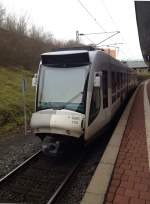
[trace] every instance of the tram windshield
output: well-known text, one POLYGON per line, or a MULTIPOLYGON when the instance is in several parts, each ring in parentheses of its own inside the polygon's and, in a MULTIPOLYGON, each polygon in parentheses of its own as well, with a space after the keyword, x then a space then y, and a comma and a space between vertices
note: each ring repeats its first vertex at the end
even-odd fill
POLYGON ((38 92, 37 110, 48 109, 66 109, 76 111, 81 113, 85 113, 85 106, 87 87, 89 65, 85 65, 77 67, 71 67, 67 68, 59 67, 48 67, 41 65, 38 92))

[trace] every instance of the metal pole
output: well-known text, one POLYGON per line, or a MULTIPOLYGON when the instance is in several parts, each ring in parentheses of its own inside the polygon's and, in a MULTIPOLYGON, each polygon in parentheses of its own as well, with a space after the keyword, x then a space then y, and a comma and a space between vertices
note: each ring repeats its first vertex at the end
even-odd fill
POLYGON ((27 133, 27 119, 26 104, 26 92, 25 94, 27 83, 26 79, 22 79, 22 88, 23 100, 23 104, 24 118, 24 134, 26 137, 27 133))
POLYGON ((79 31, 76 31, 76 42, 79 43, 79 31))
POLYGON ((112 31, 110 32, 105 32, 91 33, 82 33, 78 34, 81 36, 86 35, 92 35, 103 34, 107 34, 119 32, 121 31, 112 31))

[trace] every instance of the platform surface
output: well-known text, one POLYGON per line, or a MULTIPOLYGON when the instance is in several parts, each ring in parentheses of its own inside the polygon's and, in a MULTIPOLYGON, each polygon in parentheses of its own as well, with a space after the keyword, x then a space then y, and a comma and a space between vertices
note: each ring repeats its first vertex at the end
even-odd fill
POLYGON ((133 97, 132 97, 119 122, 105 151, 103 156, 88 187, 81 203, 82 204, 103 204, 101 203, 110 204, 150 204, 150 81, 146 81, 139 86, 136 91, 133 97))

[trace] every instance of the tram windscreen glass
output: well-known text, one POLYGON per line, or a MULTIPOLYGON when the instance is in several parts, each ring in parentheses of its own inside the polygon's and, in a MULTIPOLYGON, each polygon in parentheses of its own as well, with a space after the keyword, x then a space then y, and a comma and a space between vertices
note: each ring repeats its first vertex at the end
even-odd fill
POLYGON ((42 65, 40 70, 40 74, 38 90, 38 95, 37 110, 48 109, 65 109, 72 110, 83 113, 85 112, 85 104, 87 88, 87 82, 89 67, 89 65, 77 67, 63 68, 47 67, 42 65))

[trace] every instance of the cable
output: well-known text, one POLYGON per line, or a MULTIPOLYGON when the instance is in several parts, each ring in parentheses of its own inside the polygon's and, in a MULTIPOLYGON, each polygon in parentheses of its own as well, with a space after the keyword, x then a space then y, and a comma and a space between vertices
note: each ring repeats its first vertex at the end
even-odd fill
POLYGON ((104 2, 104 0, 100 1, 103 3, 103 6, 108 14, 109 17, 113 23, 116 30, 118 30, 115 22, 109 11, 104 2))
POLYGON ((96 46, 96 42, 95 44, 91 39, 88 39, 90 38, 84 35, 85 39, 86 37, 90 42, 96 46))
POLYGON ((120 42, 118 43, 106 44, 99 45, 98 47, 106 46, 110 46, 113 47, 114 45, 123 44, 125 43, 120 42))
MULTIPOLYGON (((77 1, 80 3, 80 4, 88 14, 95 22, 100 28, 101 29, 105 32, 104 33, 108 34, 109 33, 113 33, 117 31, 111 32, 106 32, 102 25, 100 25, 100 24, 94 16, 85 6, 80 0, 77 1)), ((107 38, 108 39, 109 39, 115 35, 113 35, 107 38)), ((106 40, 101 41, 103 42, 106 40)), ((120 33, 119 30, 118 33, 120 33)), ((92 33, 95 34, 97 33, 92 33)), ((114 42, 113 40, 112 42, 114 42)), ((99 42, 98 44, 100 44, 99 42)))
MULTIPOLYGON (((106 3, 105 5, 104 0, 102 0, 103 7, 104 7, 109 17, 114 25, 115 29, 118 30, 118 27, 112 16, 110 12, 106 6, 106 3)), ((126 42, 123 44, 127 44, 126 41, 125 41, 123 36, 121 32, 120 31, 121 37, 123 42, 126 42)), ((131 55, 132 54, 134 56, 130 48, 129 50, 131 55)))
MULTIPOLYGON (((78 1, 82 7, 94 21, 99 27, 101 29, 106 33, 109 33, 107 32, 106 31, 103 26, 99 23, 92 13, 88 10, 80 0, 78 0, 78 1)), ((109 14, 109 16, 113 22, 113 24, 115 24, 113 19, 111 15, 109 14)), ((108 12, 106 13, 109 13, 107 8, 106 7, 104 4, 103 2, 103 4, 104 6, 106 11, 108 12)), ((102 41, 99 43, 97 45, 105 41, 104 39, 103 41, 102 41)), ((112 37, 108 37, 108 39, 110 38, 112 37)), ((124 40, 122 36, 123 42, 124 40)), ((90 40, 92 42, 89 38, 88 40, 90 40)), ((116 28, 116 25, 115 26, 116 28)))
POLYGON ((95 45, 98 45, 107 40, 111 38, 121 32, 117 31, 115 31, 117 32, 113 34, 107 38, 95 45))
POLYGON ((109 32, 102 32, 98 33, 100 32, 96 33, 83 33, 85 34, 81 33, 80 32, 80 36, 85 35, 91 35, 102 34, 106 34, 120 32, 118 31, 113 31, 109 32))
POLYGON ((101 29, 105 32, 106 32, 102 25, 101 25, 93 15, 84 5, 80 0, 77 1, 80 3, 80 4, 89 15, 95 22, 99 27, 101 29))

